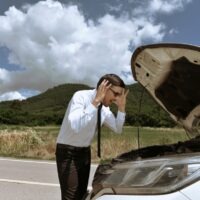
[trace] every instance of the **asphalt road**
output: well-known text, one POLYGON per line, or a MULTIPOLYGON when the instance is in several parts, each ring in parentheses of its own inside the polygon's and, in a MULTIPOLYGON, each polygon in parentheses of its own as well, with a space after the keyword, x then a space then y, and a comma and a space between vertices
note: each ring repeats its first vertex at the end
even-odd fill
MULTIPOLYGON (((49 161, 27 160, 23 160, 7 158, 0 157, 0 200, 47 200, 45 199, 52 200, 60 200, 60 191, 59 184, 57 176, 57 172, 56 165, 54 161, 49 161)), ((91 189, 91 185, 92 181, 97 165, 92 165, 88 188, 91 189)))

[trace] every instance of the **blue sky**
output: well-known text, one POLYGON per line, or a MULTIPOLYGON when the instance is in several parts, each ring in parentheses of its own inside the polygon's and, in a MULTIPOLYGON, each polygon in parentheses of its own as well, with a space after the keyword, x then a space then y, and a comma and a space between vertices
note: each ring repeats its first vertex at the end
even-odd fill
POLYGON ((0 9, 0 101, 15 99, 23 99, 40 93, 59 84, 70 83, 80 83, 95 86, 99 78, 106 73, 115 73, 122 77, 128 85, 134 82, 131 72, 130 63, 131 56, 135 48, 141 45, 156 43, 184 43, 199 46, 200 42, 199 38, 200 34, 199 17, 200 0, 71 0, 54 1, 52 0, 41 1, 11 0, 2 0, 0 9))

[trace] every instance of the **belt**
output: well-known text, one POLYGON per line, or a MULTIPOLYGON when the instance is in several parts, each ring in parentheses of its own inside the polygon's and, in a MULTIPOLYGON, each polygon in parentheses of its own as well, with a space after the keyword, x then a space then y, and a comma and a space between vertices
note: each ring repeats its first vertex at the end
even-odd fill
POLYGON ((90 146, 86 147, 82 147, 72 146, 70 145, 57 143, 57 147, 63 149, 75 151, 86 151, 90 150, 90 146))

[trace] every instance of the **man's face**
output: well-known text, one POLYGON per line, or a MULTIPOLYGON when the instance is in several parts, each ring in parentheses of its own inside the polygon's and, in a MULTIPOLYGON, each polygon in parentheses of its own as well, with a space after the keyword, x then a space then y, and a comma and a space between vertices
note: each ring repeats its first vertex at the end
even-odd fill
POLYGON ((107 91, 105 97, 103 101, 103 105, 106 106, 106 107, 111 105, 111 104, 116 102, 116 99, 120 97, 122 93, 123 89, 122 87, 118 86, 111 86, 107 91))

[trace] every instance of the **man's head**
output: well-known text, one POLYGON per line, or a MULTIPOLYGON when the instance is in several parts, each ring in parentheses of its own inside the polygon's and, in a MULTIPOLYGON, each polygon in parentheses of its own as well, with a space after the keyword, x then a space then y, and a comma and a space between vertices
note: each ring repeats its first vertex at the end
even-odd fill
POLYGON ((103 81, 104 80, 108 80, 109 83, 107 84, 112 84, 114 86, 118 86, 124 88, 125 88, 125 85, 123 81, 120 77, 115 74, 107 74, 103 76, 99 79, 99 80, 97 84, 97 90, 99 86, 103 81))
POLYGON ((111 83, 111 86, 107 91, 104 99, 102 103, 103 103, 104 106, 108 106, 112 104, 112 103, 117 101, 116 100, 120 95, 121 97, 121 95, 123 91, 124 88, 125 90, 125 85, 123 81, 120 77, 115 74, 107 74, 103 76, 99 79, 99 80, 97 84, 97 90, 98 88, 103 81, 106 80, 108 81, 107 85, 110 85, 111 83))

